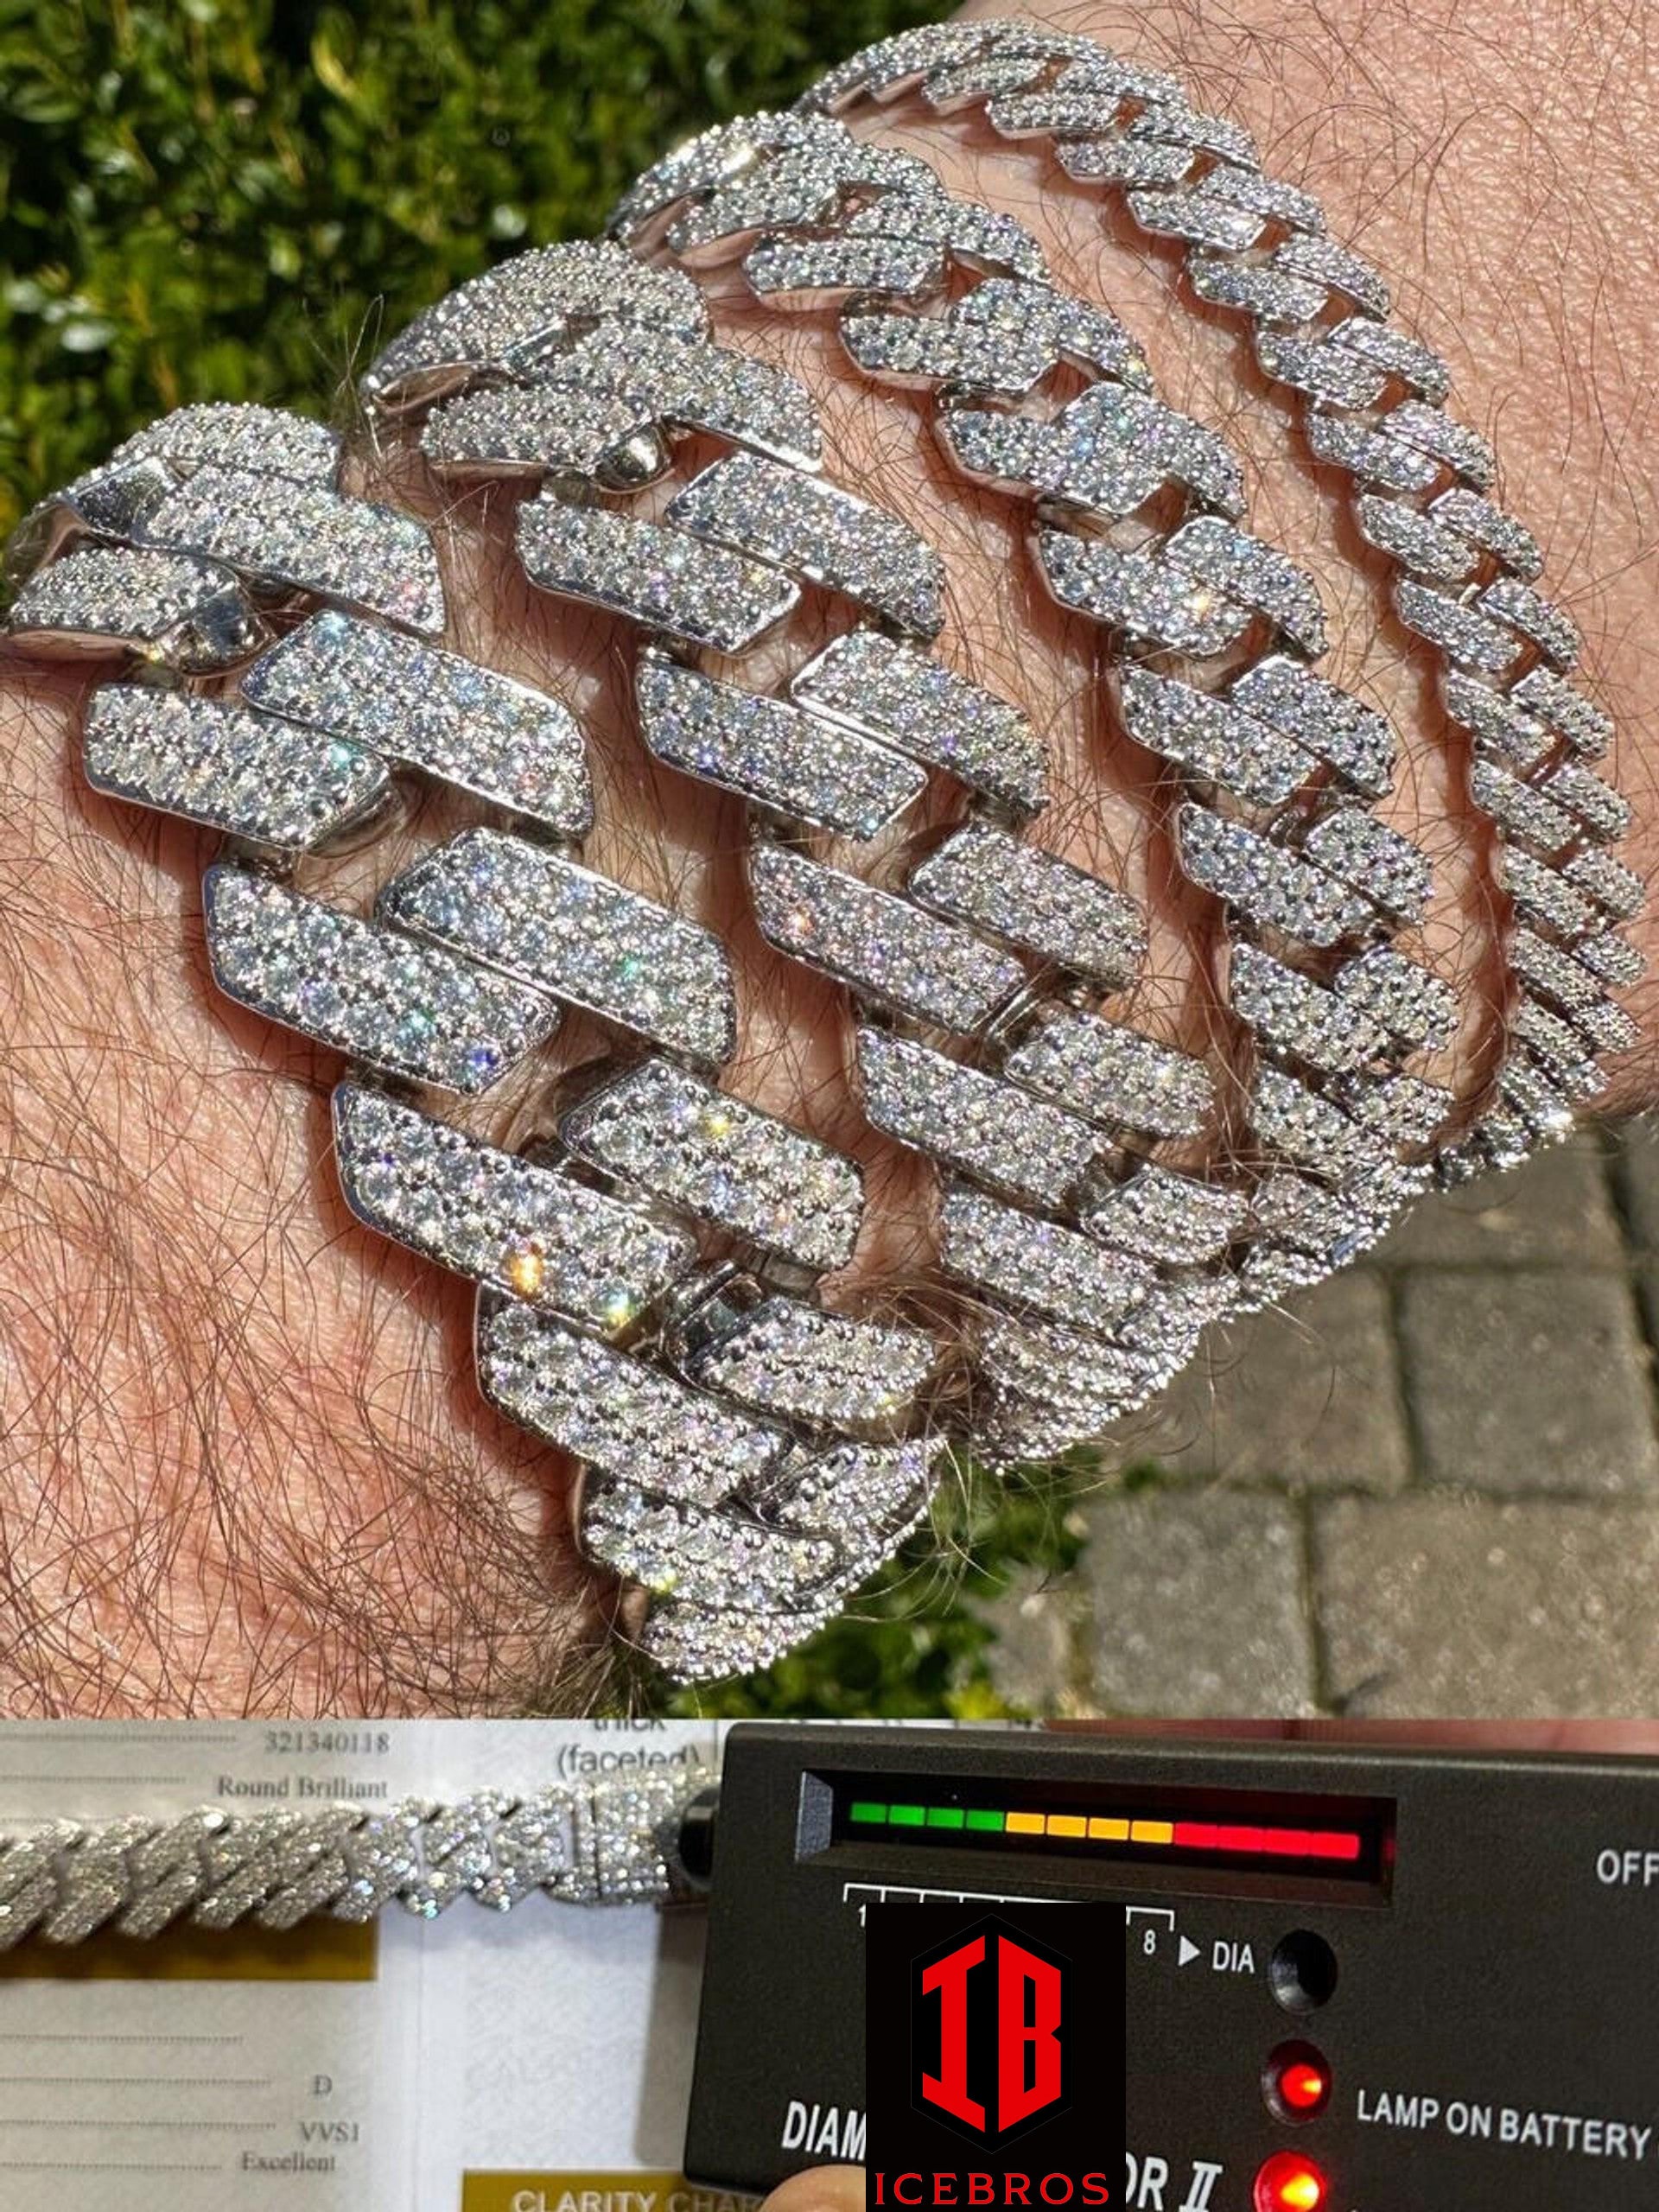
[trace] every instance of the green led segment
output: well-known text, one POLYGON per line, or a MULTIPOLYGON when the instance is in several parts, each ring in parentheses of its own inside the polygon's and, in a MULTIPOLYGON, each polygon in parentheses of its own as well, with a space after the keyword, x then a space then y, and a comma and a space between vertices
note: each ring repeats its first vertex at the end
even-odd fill
POLYGON ((888 1805, 869 1801, 855 1801, 848 1807, 847 1817, 851 1825, 897 1827, 1001 1834, 1005 1832, 1007 1816, 1004 1812, 982 1808, 963 1808, 950 1806, 888 1805))

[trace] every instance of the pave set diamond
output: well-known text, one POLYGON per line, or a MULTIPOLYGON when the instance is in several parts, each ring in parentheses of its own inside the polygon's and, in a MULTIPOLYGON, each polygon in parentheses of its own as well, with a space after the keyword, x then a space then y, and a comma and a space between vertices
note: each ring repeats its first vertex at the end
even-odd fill
POLYGON ((703 340, 709 330, 709 313, 696 283, 674 270, 649 270, 605 241, 583 241, 532 251, 457 288, 418 316, 380 354, 363 378, 364 396, 379 411, 420 404, 466 385, 510 382, 533 372, 537 362, 563 353, 601 324, 622 323, 688 340, 703 340))
POLYGON ((520 1302, 505 1300, 480 1308, 479 1336, 480 1373, 486 1395, 509 1416, 599 1471, 652 1495, 712 1506, 760 1478, 790 1447, 788 1434, 727 1407, 644 1358, 615 1349, 520 1302))
POLYGON ((918 652, 874 630, 859 627, 837 639, 791 677, 791 694, 798 702, 895 747, 914 760, 947 771, 970 791, 981 792, 1020 816, 1040 810, 1046 798, 1047 766, 1044 749, 1017 709, 918 652))
POLYGON ((979 1030, 1022 985, 1026 972, 1019 962, 970 932, 926 912, 911 902, 775 844, 760 843, 749 854, 749 874, 758 923, 770 943, 850 985, 859 997, 920 1021, 967 1034, 979 1030))
POLYGON ((566 1172, 486 1145, 377 1089, 343 1082, 333 1096, 335 1147, 342 1185, 353 1211, 370 1225, 444 1266, 607 1334, 626 1329, 674 1282, 692 1272, 698 1259, 695 1238, 672 1224, 589 1187, 566 1172))
POLYGON ((559 1133, 575 1154, 662 1199, 805 1268, 830 1271, 851 1257, 863 1208, 862 1179, 854 1162, 777 1120, 742 1103, 672 1061, 652 1058, 613 1078, 563 1116, 559 1133))
POLYGON ((545 824, 568 837, 581 836, 592 823, 592 794, 581 729, 568 709, 546 694, 409 637, 334 611, 315 615, 255 662, 242 677, 242 696, 258 708, 356 744, 545 824))
POLYGON ((987 1192, 965 1183, 949 1185, 944 1196, 940 1262, 950 1275, 1021 1310, 1025 1308, 1087 1328, 1116 1323, 1147 1296, 1153 1281, 1151 1268, 1059 1224, 1000 1202, 987 1192))
POLYGON ((942 843, 912 871, 909 888, 924 904, 1110 988, 1128 982, 1138 974, 1146 950, 1145 923, 1131 901, 1100 879, 1033 846, 1018 842, 994 823, 971 821, 942 843))
POLYGON ((957 407, 943 416, 940 431, 958 462, 969 473, 1015 486, 1028 486, 1036 493, 1105 519, 1128 516, 1173 480, 1205 498, 1224 514, 1243 511, 1243 472, 1236 459, 1217 435, 1135 386, 1103 382, 1091 385, 1050 423, 1020 416, 957 407))
POLYGON ((682 644, 726 652, 741 652, 775 627, 799 601, 799 587, 783 571, 643 518, 544 497, 520 510, 517 543, 527 574, 544 588, 626 614, 682 644))
POLYGON ((727 950, 715 936, 547 848, 489 829, 478 827, 423 857, 382 887, 376 906, 380 918, 700 1059, 717 1064, 729 1057, 735 1042, 735 1008, 727 950))
POLYGON ((8 628, 38 651, 74 652, 124 646, 143 659, 193 671, 214 670, 242 659, 266 633, 238 581, 227 569, 195 557, 138 548, 99 546, 70 553, 27 578, 7 612, 8 628))
POLYGON ((674 497, 666 518, 698 539, 721 544, 784 568, 847 596, 913 635, 931 639, 942 625, 943 570, 938 556, 907 524, 830 485, 754 454, 741 454, 715 464, 674 497))
POLYGON ((1103 1135, 1088 1122, 1024 1094, 1018 1086, 961 1064, 910 1039, 873 1028, 860 1031, 858 1067, 866 1112, 875 1128, 1016 1200, 1064 1212, 1104 1147, 1103 1135))
POLYGON ((642 734, 656 758, 741 795, 793 822, 867 842, 917 801, 925 788, 925 772, 918 763, 795 705, 706 677, 649 650, 639 658, 635 685, 642 734))
POLYGON ((820 456, 816 414, 798 382, 785 372, 700 340, 683 340, 658 332, 611 327, 547 365, 544 382, 465 392, 434 411, 422 434, 422 451, 436 467, 464 473, 570 476, 623 484, 648 480, 669 464, 658 425, 706 431, 797 467, 812 467, 820 456))
POLYGON ((1200 1135, 1216 1106, 1214 1083, 1202 1061, 1160 1045, 1126 1025, 1109 1022, 1082 1008, 1052 1004, 1042 1009, 1032 1031, 1007 1054, 1004 1071, 1036 1092, 1106 1126, 1127 1128, 1153 1137, 1185 1137, 1200 1135))
POLYGON ((447 618, 435 554, 423 524, 396 510, 345 497, 324 484, 270 474, 260 469, 203 466, 163 498, 141 521, 141 542, 221 562, 245 576, 340 602, 427 634, 441 633, 447 618))
POLYGON ((1020 231, 1021 253, 1003 252, 995 264, 1003 271, 937 315, 874 315, 851 304, 840 319, 840 334, 849 353, 861 368, 901 385, 927 388, 942 384, 970 393, 1018 400, 1064 360, 1120 377, 1137 385, 1148 380, 1145 360, 1113 316, 1056 293, 1048 284, 1035 242, 1020 231))
POLYGON ((557 1006, 540 992, 494 976, 445 951, 340 912, 246 868, 220 864, 209 870, 204 887, 204 911, 214 980, 226 994, 275 1022, 295 1028, 382 1071, 462 1094, 484 1091, 557 1027, 557 1006))
POLYGON ((299 852, 317 845, 372 810, 391 787, 385 761, 349 742, 213 699, 131 683, 99 688, 89 703, 84 729, 83 761, 89 781, 99 790, 183 817, 279 852, 299 852))
POLYGON ((589 1554, 659 1596, 674 1596, 688 1605, 712 1611, 728 1604, 748 1614, 798 1611, 822 1591, 840 1561, 839 1549, 827 1539, 785 1529, 741 1515, 702 1513, 676 1500, 652 1496, 628 1485, 589 1479, 584 1493, 583 1535, 589 1554))
POLYGON ((920 1331, 855 1320, 783 1299, 766 1300, 689 1357, 687 1372, 766 1414, 855 1434, 887 1432, 906 1417, 939 1354, 932 1338, 920 1331))
POLYGON ((592 393, 541 385, 467 391, 434 410, 423 429, 420 449, 431 467, 441 475, 542 478, 569 476, 620 483, 649 480, 659 472, 666 458, 646 410, 622 395, 609 393, 597 398, 592 393))

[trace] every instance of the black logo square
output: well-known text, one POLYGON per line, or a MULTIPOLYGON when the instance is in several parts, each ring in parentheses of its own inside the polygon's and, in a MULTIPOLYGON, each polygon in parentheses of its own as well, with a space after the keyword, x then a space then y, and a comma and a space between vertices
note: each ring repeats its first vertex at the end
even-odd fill
POLYGON ((1098 1904, 1010 1904, 986 1903, 874 1904, 867 1910, 867 2094, 871 2203, 902 2207, 906 2197, 884 2187, 881 2179, 956 2174, 963 2183, 959 2196, 927 2195, 926 2202, 1002 2203, 1002 2190, 988 2194, 988 2178, 1017 2170, 1029 2179, 1031 2204, 1096 2208, 1116 2203, 1123 2164, 1124 1983, 1122 1907, 1098 1904))

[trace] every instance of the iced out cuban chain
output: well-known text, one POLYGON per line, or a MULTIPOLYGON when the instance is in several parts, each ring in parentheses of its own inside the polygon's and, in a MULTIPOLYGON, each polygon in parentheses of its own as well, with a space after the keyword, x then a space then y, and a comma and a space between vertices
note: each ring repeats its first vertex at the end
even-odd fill
MULTIPOLYGON (((130 647, 157 683, 105 686, 89 702, 84 760, 95 785, 228 831, 235 848, 209 874, 205 901, 214 976, 231 995, 361 1063, 334 1096, 336 1148, 349 1201, 374 1226, 480 1281, 480 1374, 495 1403, 586 1463, 579 1531, 590 1554, 659 1593, 643 1645, 676 1673, 717 1675, 762 1662, 809 1632, 881 1560, 925 1510, 937 1427, 925 1390, 941 1358, 923 1331, 826 1313, 804 1290, 851 1253, 862 1203, 854 1165, 715 1088, 709 1077, 732 1052, 735 1014, 725 950, 710 934, 590 874, 569 857, 592 811, 580 731, 556 702, 427 644, 445 617, 431 543, 418 521, 341 492, 340 449, 327 431, 257 409, 201 408, 167 418, 30 517, 18 537, 13 630, 41 648, 130 647), (658 1054, 586 1070, 563 1097, 556 1138, 524 1156, 501 1153, 421 1110, 424 1090, 482 1091, 553 1033, 562 1001, 660 1046, 658 1054), (383 884, 369 923, 322 903, 294 880, 299 865, 371 826, 396 766, 471 793, 512 825, 468 829, 383 884), (334 603, 270 641, 270 623, 317 600, 334 603), (237 670, 235 696, 186 679, 237 670)), ((367 379, 370 401, 387 418, 431 408, 422 449, 441 475, 506 467, 545 486, 521 512, 519 538, 538 581, 630 613, 677 646, 734 655, 788 615, 806 579, 874 607, 892 629, 853 631, 798 673, 794 702, 761 701, 657 654, 641 661, 641 715, 662 758, 694 757, 779 817, 863 838, 914 801, 936 762, 1028 808, 1043 795, 1044 759, 1020 716, 890 632, 929 635, 940 623, 938 562, 915 532, 805 468, 819 450, 815 412, 795 381, 712 345, 696 288, 611 248, 578 245, 530 255, 448 300, 391 347, 367 379), (671 429, 737 445, 656 519, 616 504, 668 467, 671 429), (874 720, 886 745, 846 722, 874 720)), ((823 869, 851 961, 879 962, 887 917, 907 930, 888 994, 944 1021, 973 1020, 1024 984, 1019 962, 950 925, 823 869)), ((1128 902, 1077 869, 1038 864, 1042 933, 1085 967, 1132 969, 1144 936, 1128 902)), ((1128 1304, 1146 1272, 1100 1252, 1096 1285, 1128 1304)), ((757 848, 756 870, 810 869, 791 852, 757 848)))
MULTIPOLYGON (((932 1446, 918 1400, 938 1354, 922 1332, 858 1322, 769 1286, 760 1268, 778 1266, 793 1293, 851 1253, 863 1197, 854 1164, 715 1087, 736 1036, 728 954, 715 935, 580 867, 572 852, 593 811, 581 730, 557 702, 431 645, 445 611, 430 537, 416 518, 342 492, 339 442, 323 428, 259 409, 205 407, 165 418, 27 519, 16 543, 12 632, 44 650, 129 650, 152 680, 96 690, 85 719, 85 766, 95 786, 227 831, 233 846, 207 877, 204 902, 214 978, 233 997, 348 1054, 359 1065, 334 1093, 335 1146, 347 1199, 371 1224, 480 1281, 480 1377, 500 1408, 586 1463, 578 1526, 588 1554, 660 1594, 642 1643, 674 1673, 717 1675, 765 1662, 832 1613, 926 1510, 932 1446), (553 1034, 567 1003, 658 1049, 585 1070, 556 1134, 517 1154, 482 1143, 422 1109, 426 1091, 482 1092, 553 1034), (367 922, 315 898, 295 876, 373 824, 397 768, 473 795, 492 816, 385 881, 367 922), (236 692, 198 680, 233 670, 236 692)), ((567 433, 553 392, 537 474, 630 486, 661 469, 669 422, 747 447, 817 455, 815 411, 796 382, 711 345, 696 286, 600 245, 539 253, 448 302, 390 352, 370 385, 376 400, 534 371, 550 356, 573 355, 567 433), (593 339, 636 359, 620 394, 592 390, 593 339)), ((601 537, 622 603, 642 593, 668 632, 730 649, 775 625, 800 595, 793 575, 681 531, 572 501, 529 501, 524 528, 601 537)), ((913 533, 811 476, 813 545, 845 506, 925 601, 938 595, 938 563, 913 533)), ((880 810, 906 802, 922 775, 913 763, 849 739, 846 804, 880 810)), ((479 424, 434 419, 433 465, 464 465, 479 424)), ((769 770, 782 779, 823 774, 785 729, 769 770)), ((982 696, 960 684, 952 726, 970 721, 982 696)), ((1012 712, 1001 711, 1012 748, 1033 749, 1012 712)))
POLYGON ((1257 359, 1267 376, 1299 395, 1310 450, 1353 480, 1355 519, 1363 537, 1397 564, 1392 605, 1401 621, 1443 655, 1442 702, 1469 741, 1468 796, 1495 830, 1513 917, 1506 1052, 1485 1109, 1435 1163, 1446 1182, 1514 1164, 1570 1127, 1574 1108, 1602 1087, 1597 1058, 1634 1042, 1634 1027, 1611 995, 1637 981, 1643 962, 1616 926, 1634 918, 1644 902, 1641 881, 1608 851, 1629 829, 1629 804, 1588 766, 1611 743, 1609 720, 1572 681, 1581 645, 1573 623, 1535 588, 1542 556, 1527 528, 1491 498, 1497 464, 1484 439, 1445 411, 1450 377, 1440 357, 1390 321, 1390 296, 1380 273, 1330 237, 1317 200, 1268 177, 1248 133, 1199 110, 1168 74, 1122 60, 1096 41, 1019 21, 928 26, 879 43, 833 70, 803 98, 804 111, 827 115, 916 93, 938 113, 974 110, 1007 140, 1047 139, 1068 175, 1111 189, 1145 232, 1185 245, 1185 271, 1198 300, 1249 316, 1257 359))
MULTIPOLYGON (((1304 570, 1242 527, 1243 469, 1216 435, 1157 399, 1140 353, 1110 316, 1052 285, 1034 241, 912 168, 894 177, 888 156, 815 117, 751 117, 708 134, 646 173, 613 219, 617 234, 697 267, 737 256, 757 298, 796 308, 843 302, 839 330, 852 357, 871 375, 935 391, 944 445, 966 474, 1037 503, 1039 573, 1057 601, 1094 616, 1108 632, 1123 721, 1133 737, 1185 772, 1191 793, 1176 814, 1176 848, 1189 877, 1229 908, 1228 1000, 1252 1037, 1243 1111, 1260 1151, 1281 1164, 1217 1183, 1153 1169, 1165 1202, 1163 1261, 1183 1264, 1181 1312, 1193 1325, 1316 1278, 1375 1238, 1431 1178, 1421 1157, 1452 1106, 1448 1092, 1402 1064, 1447 1041, 1458 1011, 1449 988, 1389 941, 1417 922, 1429 889, 1427 861, 1368 810, 1390 789, 1396 741, 1383 719, 1311 670, 1325 636, 1319 594, 1304 570), (1080 394, 1045 416, 1033 404, 1057 373, 1085 379, 1080 394)), ((1215 1136, 1220 1100, 1205 1067, 1103 1017, 1073 980, 1002 1044, 1007 1116, 1021 1128, 1020 1085, 1134 1145, 1215 1136)), ((990 1436, 1032 1452, 1061 1447, 1128 1398, 1123 1363, 1102 1347, 1099 1312, 1083 1321, 1096 1340, 1033 1330, 1027 1313, 982 1325, 982 1359, 1004 1400, 990 1436)), ((944 878, 966 916, 997 926, 969 831, 913 870, 911 885, 927 901, 944 878)), ((940 1113, 892 1131, 961 1168, 949 1117, 940 1113)), ((1042 1309, 1021 1282, 982 1260, 974 1286, 993 1301, 1042 1309)), ((1084 1224, 1108 1240, 1124 1190, 1098 1187, 1084 1224)), ((1173 1308, 1168 1287, 1150 1296, 1134 1328, 1173 1308)), ((1074 1192, 1027 1193, 1058 1210, 1074 1192)))
MULTIPOLYGON (((722 1266, 701 1275, 685 1223, 614 1197, 682 1206, 798 1271, 835 1265, 850 1250, 861 1198, 853 1166, 709 1088, 705 1073, 731 1050, 730 985, 715 939, 585 873, 524 828, 574 840, 591 811, 579 734, 556 702, 365 618, 429 635, 443 618, 429 541, 413 519, 343 495, 328 433, 259 410, 201 409, 168 418, 29 521, 13 627, 42 645, 124 641, 174 675, 242 664, 238 695, 126 683, 97 692, 87 715, 86 765, 100 787, 229 830, 238 854, 210 874, 206 907, 215 975, 231 994, 366 1063, 380 1081, 339 1086, 334 1127, 347 1197, 365 1219, 485 1283, 479 1342, 484 1385, 502 1408, 588 1463, 580 1528, 590 1553, 663 1593, 643 1641, 675 1671, 716 1674, 760 1662, 809 1631, 917 1520, 927 1499, 932 1343, 916 1331, 854 1322, 722 1266), (383 1086, 482 1090, 553 1027, 548 990, 666 1047, 659 1058, 587 1078, 550 1154, 523 1159, 479 1144, 383 1086), (467 830, 384 885, 369 925, 309 898, 279 871, 364 823, 397 765, 493 803, 516 827, 467 830), (238 577, 264 598, 342 601, 270 643, 238 577)), ((695 289, 601 248, 529 255, 436 308, 376 365, 369 396, 387 414, 433 404, 422 446, 440 472, 511 467, 546 485, 522 512, 519 537, 538 580, 629 612, 677 644, 734 653, 794 603, 786 560, 914 633, 938 626, 937 563, 912 531, 803 470, 817 448, 810 408, 792 381, 710 346, 695 289), (701 476, 659 522, 601 503, 661 473, 669 424, 729 439, 744 451, 701 476)), ((640 664, 641 718, 661 757, 713 769, 775 816, 862 837, 916 798, 927 765, 945 766, 1018 816, 1043 798, 1043 760, 1020 716, 886 631, 857 629, 796 674, 791 702, 764 702, 652 652, 640 664)), ((1099 1246, 965 1187, 953 1201, 960 1239, 1020 1246, 1028 1279, 1097 1330, 1128 1316, 1105 1404, 1096 1372, 1058 1442, 1160 1387, 1212 1311, 1205 1282, 1157 1280, 1153 1265, 1208 1187, 1141 1175, 1099 1246)), ((1026 984, 1026 968, 971 931, 905 902, 817 869, 841 908, 841 973, 913 1017, 966 1029, 1026 984)), ((1010 856, 1026 900, 1006 930, 1061 966, 1117 980, 1135 969, 1144 933, 1119 894, 979 823, 978 845, 1010 856)), ((1024 1092, 981 1078, 982 1173, 1045 1190, 1106 1150, 1104 1135, 1024 1092)), ((770 864, 799 896, 813 863, 770 843, 755 849, 757 888, 770 864)))
POLYGON ((462 1897, 501 1912, 537 1894, 585 1905, 663 1902, 687 1893, 678 1842, 685 1811, 708 1777, 678 1773, 606 1780, 585 1789, 560 1785, 520 1798, 490 1789, 445 1805, 410 1800, 372 1814, 347 1805, 238 1816, 210 1808, 171 1819, 127 1817, 102 1825, 62 1821, 0 1841, 0 1952, 32 1936, 54 1944, 78 1944, 103 1929, 149 1939, 181 1923, 221 1932, 243 1923, 285 1930, 315 1915, 361 1923, 395 1906, 429 1921, 462 1897))
MULTIPOLYGON (((642 734, 660 760, 741 792, 762 813, 748 868, 759 926, 772 943, 847 984, 864 1016, 859 1046, 866 1107, 878 1128, 938 1155, 957 1177, 942 1208, 944 1270, 969 1291, 979 1390, 973 1445, 1029 1456, 1065 1448, 1153 1393, 1188 1356, 1205 1320, 1324 1269, 1331 1243, 1364 1241, 1422 1174, 1385 1158, 1403 1119, 1414 1139, 1445 1110, 1441 1093, 1407 1077, 1370 1084, 1372 1122, 1339 1124, 1366 1172, 1338 1197, 1305 1178, 1281 1177, 1268 1195, 1296 1233, 1256 1243, 1245 1268, 1211 1266, 1248 1225, 1242 1190, 1147 1164, 1153 1145, 1205 1134, 1217 1099, 1204 1066, 1093 1012, 1086 995, 1134 976, 1141 931, 1120 899, 1013 833, 1044 794, 1027 755, 997 760, 985 738, 1009 739, 1013 717, 887 634, 855 630, 791 675, 786 697, 766 698, 696 671, 698 648, 739 658, 752 638, 664 598, 639 556, 690 558, 677 531, 797 570, 918 639, 939 626, 931 556, 895 521, 805 478, 803 444, 775 435, 683 486, 658 520, 592 499, 626 486, 595 463, 599 443, 554 467, 553 416, 566 438, 578 406, 664 377, 659 339, 620 346, 608 332, 504 386, 499 318, 512 325, 531 264, 518 262, 440 305, 375 365, 369 396, 384 414, 430 406, 422 448, 439 467, 540 478, 543 492, 520 512, 518 548, 535 582, 626 613, 663 640, 641 653, 637 685, 642 734), (848 772, 870 757, 860 737, 915 750, 931 733, 931 766, 952 770, 975 795, 971 817, 886 888, 823 864, 798 842, 814 830, 866 844, 899 810, 859 808, 848 772), (939 741, 971 703, 975 753, 939 741), (779 779, 776 749, 787 731, 795 775, 779 779), (954 1058, 912 1033, 959 1039, 954 1058)), ((1051 288, 1035 242, 1011 219, 949 198, 914 157, 868 151, 833 124, 776 125, 803 161, 753 165, 766 120, 701 141, 693 160, 734 182, 686 219, 696 260, 717 258, 730 227, 820 213, 825 192, 869 200, 855 255, 921 244, 939 276, 953 262, 1001 274, 978 298, 979 359, 988 366, 1023 311, 1027 383, 1065 359, 1088 365, 1120 412, 1096 432, 1096 486, 1116 469, 1121 511, 1195 483, 1236 510, 1241 471, 1215 439, 1141 395, 1146 367, 1114 319, 1051 288)), ((1312 587, 1285 560, 1224 522, 1178 532, 1167 575, 1143 552, 1140 598, 1162 600, 1166 642, 1218 651, 1274 611, 1305 648, 1320 620, 1312 587)), ((1261 784, 1279 798, 1307 779, 1321 740, 1366 784, 1386 785, 1391 741, 1378 720, 1281 654, 1251 668, 1285 729, 1252 723, 1261 784)), ((1390 903, 1356 893, 1355 874, 1387 876, 1407 908, 1425 871, 1413 849, 1350 808, 1308 823, 1296 880, 1353 937, 1387 929, 1390 903)), ((841 1359, 815 1378, 779 1371, 801 1316, 774 1298, 752 1348, 771 1370, 716 1376, 741 1395, 807 1420, 867 1418, 893 1408, 893 1367, 881 1373, 882 1408, 856 1402, 841 1359)), ((1426 973, 1384 950, 1343 971, 1350 988, 1385 1001, 1401 1028, 1445 997, 1426 973)), ((1283 1071, 1263 1070, 1254 1086, 1257 1117, 1331 1165, 1301 1126, 1321 1103, 1283 1071)), ((1294 988, 1296 975, 1262 955, 1257 988, 1294 988)))

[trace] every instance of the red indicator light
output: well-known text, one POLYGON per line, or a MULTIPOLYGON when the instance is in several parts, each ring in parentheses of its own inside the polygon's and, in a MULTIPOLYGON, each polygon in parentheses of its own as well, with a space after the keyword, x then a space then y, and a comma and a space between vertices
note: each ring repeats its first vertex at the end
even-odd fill
POLYGON ((1267 2105, 1280 2120, 1294 2124, 1313 2120, 1325 2110, 1332 2096, 1333 2081, 1330 2065, 1318 2047, 1304 2040, 1282 2043, 1268 2056, 1262 2075, 1262 2090, 1267 2105))
POLYGON ((1278 2086, 1280 2097, 1289 2109, 1299 2113, 1310 2113, 1318 2110, 1325 2101, 1330 2086, 1327 2075, 1319 2065, 1308 2061, 1295 2061, 1286 2065, 1280 2074, 1278 2086))
POLYGON ((1321 2212, 1330 2201, 1327 2182, 1320 2169, 1299 2153, 1285 2152, 1270 2158, 1257 2175, 1255 2189, 1255 2212, 1321 2212))

